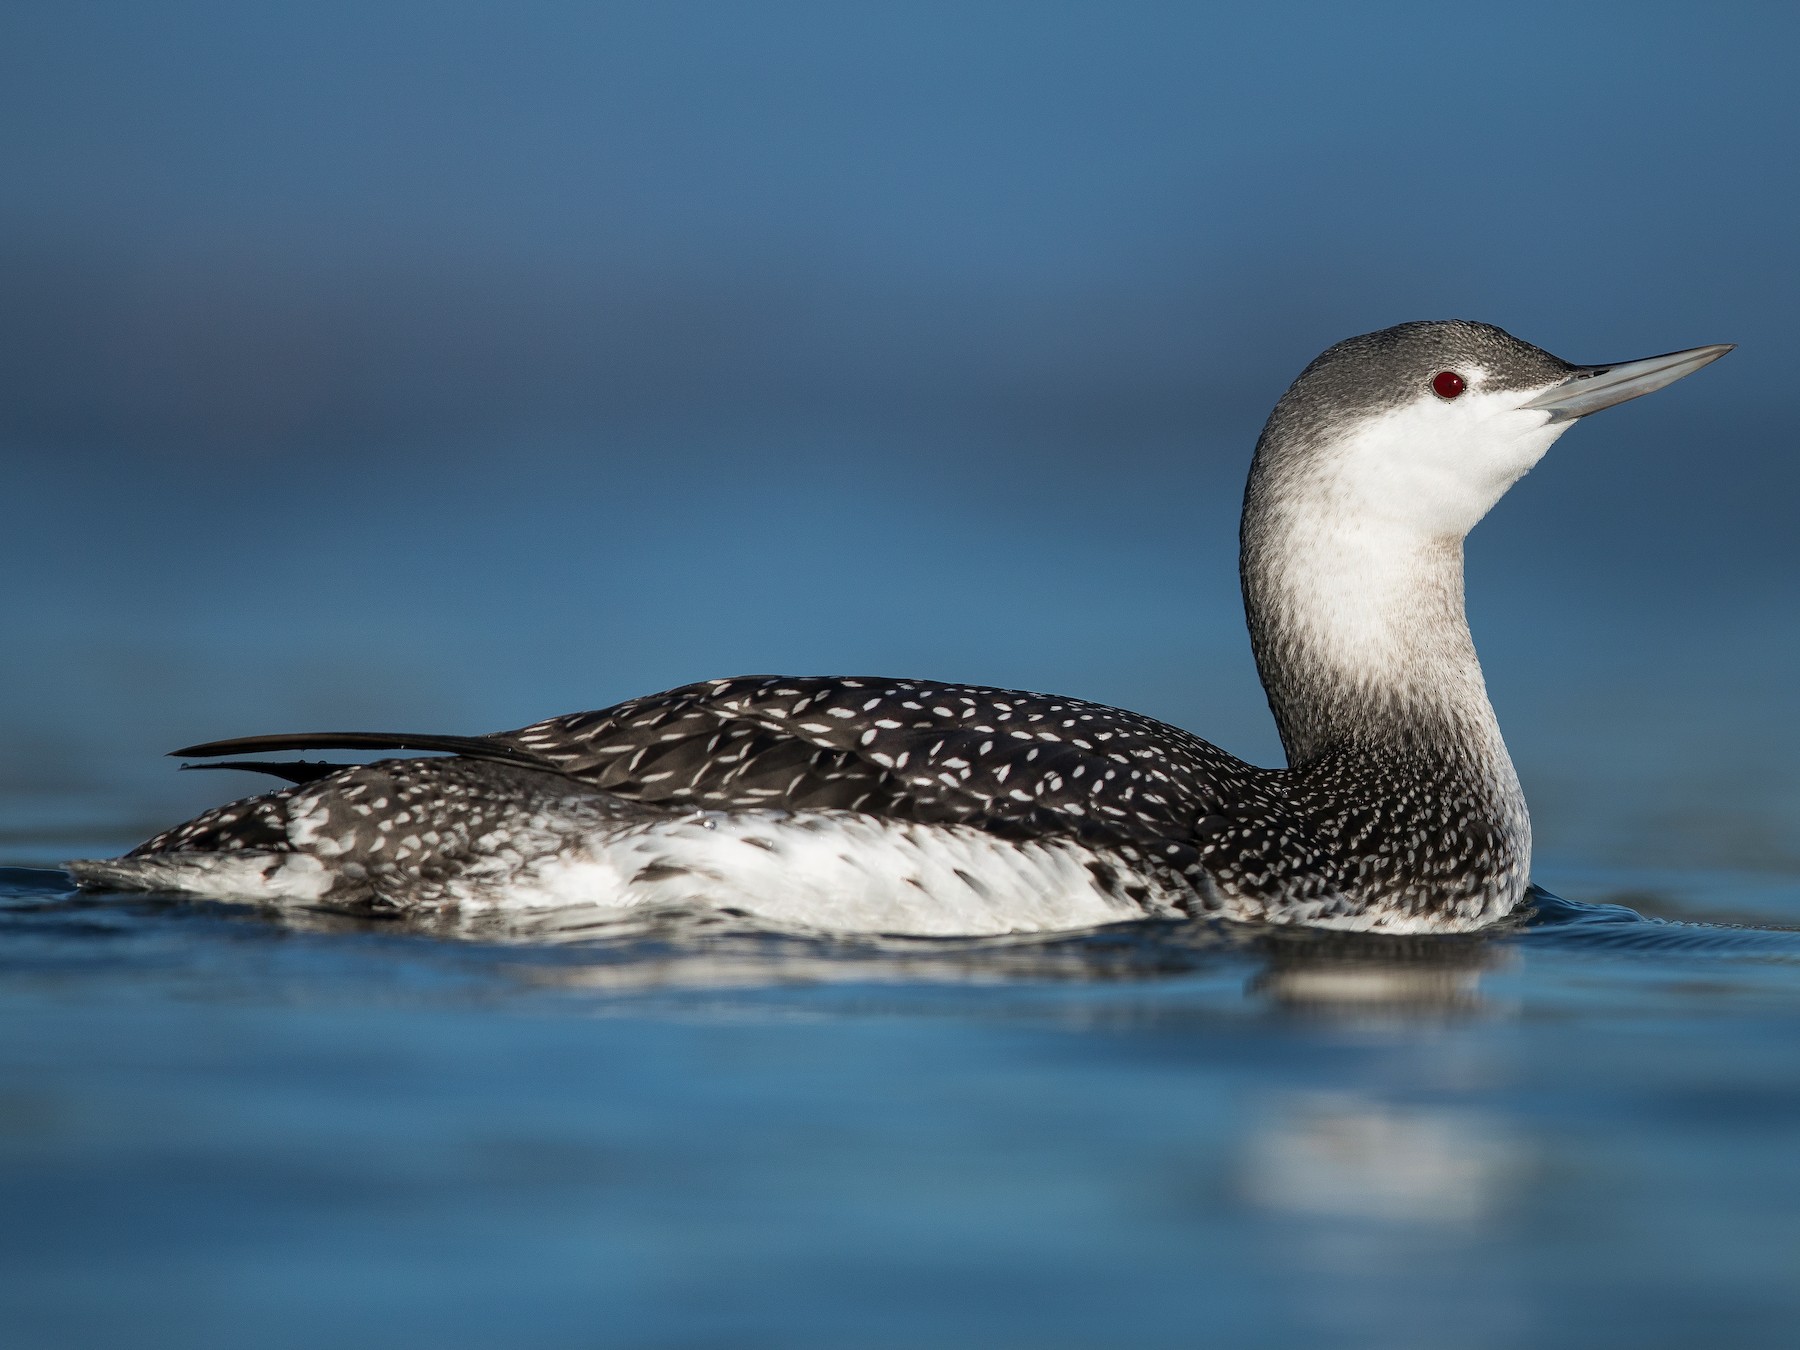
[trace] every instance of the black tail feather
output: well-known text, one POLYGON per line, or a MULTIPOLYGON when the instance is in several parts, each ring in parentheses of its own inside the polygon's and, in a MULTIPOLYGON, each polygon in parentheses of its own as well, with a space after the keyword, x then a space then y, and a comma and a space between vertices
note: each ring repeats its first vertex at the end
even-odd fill
POLYGON ((280 734, 238 738, 193 745, 170 752, 173 757, 204 758, 255 753, 314 750, 408 750, 446 752, 460 756, 561 772, 557 765, 515 745, 483 737, 424 734, 347 732, 280 734))

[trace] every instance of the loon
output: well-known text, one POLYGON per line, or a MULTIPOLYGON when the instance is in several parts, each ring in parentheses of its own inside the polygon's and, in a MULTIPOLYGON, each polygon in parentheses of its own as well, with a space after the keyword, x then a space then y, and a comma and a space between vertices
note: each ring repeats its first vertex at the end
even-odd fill
POLYGON ((272 772, 290 786, 217 808, 159 834, 120 859, 68 863, 83 886, 422 914, 573 905, 707 908, 779 925, 850 932, 937 935, 1056 931, 1151 918, 1217 918, 1402 934, 1473 931, 1512 912, 1528 888, 1532 831, 1525 800, 1493 712, 1464 612, 1463 540, 1575 419, 1661 388, 1728 353, 1728 343, 1611 365, 1575 366, 1488 324, 1456 320, 1407 323, 1336 343, 1306 367, 1277 403, 1255 448, 1241 517, 1241 584, 1255 659, 1286 754, 1287 768, 1258 768, 1170 724, 1078 699, 917 679, 755 676, 713 680, 484 736, 331 733, 261 736, 190 746, 174 754, 206 758, 313 749, 439 752, 362 764, 256 761, 210 765, 272 772))

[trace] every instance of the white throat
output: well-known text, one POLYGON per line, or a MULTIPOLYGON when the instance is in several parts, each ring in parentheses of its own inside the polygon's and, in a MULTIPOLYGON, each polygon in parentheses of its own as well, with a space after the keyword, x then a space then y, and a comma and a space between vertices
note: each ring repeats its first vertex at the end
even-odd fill
POLYGON ((1473 371, 1468 394, 1453 402, 1424 398, 1348 423, 1314 425, 1301 444, 1260 445, 1246 500, 1242 556, 1245 598, 1257 657, 1292 765, 1300 764, 1343 743, 1413 742, 1436 728, 1505 758, 1463 607, 1463 538, 1515 481, 1536 464, 1566 425, 1520 407, 1528 391, 1482 392, 1483 372, 1473 371))

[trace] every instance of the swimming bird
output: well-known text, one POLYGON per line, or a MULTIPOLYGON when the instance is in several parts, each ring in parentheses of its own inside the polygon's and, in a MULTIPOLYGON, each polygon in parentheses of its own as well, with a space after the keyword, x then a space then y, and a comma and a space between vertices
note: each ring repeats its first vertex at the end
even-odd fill
POLYGON ((1532 836, 1526 803, 1489 700, 1464 611, 1463 538, 1576 419, 1666 386, 1731 351, 1721 344, 1611 365, 1576 366, 1490 325, 1459 320, 1408 323, 1338 342, 1307 366, 1277 403, 1255 448, 1241 517, 1241 582, 1254 655, 1287 757, 1286 768, 1257 768, 1173 725, 1073 698, 916 679, 757 676, 712 680, 485 736, 350 733, 262 736, 192 746, 173 753, 193 757, 344 749, 440 752, 365 764, 247 762, 291 785, 215 809, 154 837, 122 858, 68 863, 83 885, 332 906, 428 911, 585 904, 622 907, 713 906, 779 924, 861 932, 975 934, 1071 929, 1146 918, 1207 917, 1394 933, 1467 932, 1517 907, 1528 886, 1532 836))

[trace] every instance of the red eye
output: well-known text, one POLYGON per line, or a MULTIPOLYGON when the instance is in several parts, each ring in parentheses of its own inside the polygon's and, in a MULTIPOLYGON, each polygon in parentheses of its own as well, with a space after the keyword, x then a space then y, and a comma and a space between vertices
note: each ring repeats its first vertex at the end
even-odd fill
POLYGON ((1448 401, 1457 397, 1466 389, 1466 382, 1457 372, 1446 370, 1435 375, 1431 383, 1435 394, 1448 401))

